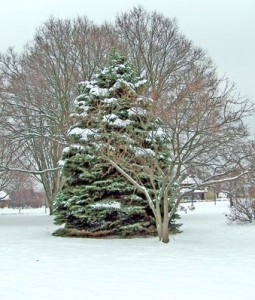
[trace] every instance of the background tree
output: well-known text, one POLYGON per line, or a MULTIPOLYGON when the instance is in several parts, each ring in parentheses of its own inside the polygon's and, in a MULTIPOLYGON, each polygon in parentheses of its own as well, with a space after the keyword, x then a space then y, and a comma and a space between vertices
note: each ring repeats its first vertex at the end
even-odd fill
MULTIPOLYGON (((152 154, 147 156, 147 163, 140 165, 146 166, 146 172, 150 174, 151 182, 158 180, 162 181, 161 189, 156 195, 152 202, 158 201, 162 204, 168 200, 166 196, 171 190, 171 198, 174 204, 170 211, 165 211, 163 226, 163 241, 168 242, 167 229, 168 223, 184 196, 199 188, 236 180, 251 170, 247 162, 247 158, 252 152, 243 151, 241 147, 236 147, 237 143, 244 146, 247 133, 241 119, 252 111, 248 101, 235 96, 233 92, 233 87, 228 85, 228 83, 218 79, 214 70, 207 65, 202 64, 190 70, 182 80, 184 83, 172 90, 174 96, 160 101, 161 107, 157 107, 158 101, 154 110, 155 117, 161 116, 164 125, 161 129, 163 136, 171 142, 168 149, 169 161, 168 168, 162 172, 157 157, 152 154), (202 180, 183 193, 181 187, 182 179, 191 174, 198 175, 202 180), (200 73, 200 80, 196 77, 200 73)), ((111 163, 124 176, 138 188, 146 193, 147 189, 137 178, 133 168, 128 167, 126 162, 113 155, 110 158, 111 163)))
POLYGON ((12 169, 13 168, 19 169, 26 164, 26 167, 29 167, 28 163, 25 160, 24 150, 21 144, 14 143, 16 141, 10 142, 9 133, 4 130, 0 130, 0 191, 2 190, 6 192, 8 195, 12 192, 17 189, 21 181, 24 186, 33 179, 31 178, 30 174, 26 173, 13 172, 12 169), (6 166, 3 168, 2 166, 6 166))
POLYGON ((240 179, 235 180, 227 185, 223 184, 223 188, 227 189, 229 195, 230 201, 230 214, 227 215, 227 217, 230 221, 243 223, 252 222, 255 220, 255 205, 253 189, 254 185, 254 141, 249 141, 245 147, 246 153, 248 150, 251 154, 246 156, 247 164, 247 170, 249 170, 246 175, 240 179))
POLYGON ((172 97, 170 98, 175 88, 182 85, 182 77, 188 72, 193 69, 196 65, 208 60, 203 50, 194 46, 190 40, 189 40, 179 31, 176 20, 168 18, 157 12, 147 12, 142 7, 138 7, 127 12, 117 16, 115 26, 117 35, 123 46, 123 49, 134 65, 138 74, 143 74, 144 77, 148 79, 150 96, 154 100, 167 99, 171 101, 172 97))
POLYGON ((18 208, 20 213, 22 209, 27 208, 39 208, 45 205, 45 195, 43 192, 39 191, 35 191, 31 185, 32 184, 25 186, 25 184, 21 185, 14 191, 10 194, 10 202, 9 207, 14 208, 18 208))
POLYGON ((34 170, 34 174, 44 187, 51 212, 54 196, 59 188, 59 175, 58 161, 65 143, 65 136, 67 129, 70 125, 70 121, 68 117, 74 106, 73 102, 77 94, 77 82, 83 79, 90 79, 98 65, 103 63, 110 44, 110 36, 105 34, 106 27, 99 28, 85 18, 79 18, 73 21, 65 20, 59 20, 51 18, 36 32, 33 42, 28 45, 24 53, 18 55, 11 49, 5 54, 0 56, 0 72, 3 79, 2 82, 1 97, 5 104, 5 116, 1 121, 1 127, 8 129, 10 140, 22 143, 30 163, 29 171, 34 170))

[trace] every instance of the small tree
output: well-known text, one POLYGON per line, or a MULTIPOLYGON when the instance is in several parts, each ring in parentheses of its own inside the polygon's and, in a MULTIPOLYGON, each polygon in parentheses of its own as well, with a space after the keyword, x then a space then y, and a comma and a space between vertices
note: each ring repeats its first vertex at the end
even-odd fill
POLYGON ((239 199, 237 198, 233 200, 233 204, 231 207, 231 213, 226 215, 229 220, 234 222, 245 223, 250 223, 254 221, 255 219, 255 201, 251 199, 239 199))
POLYGON ((255 219, 255 211, 254 188, 254 141, 248 143, 247 147, 251 153, 247 158, 248 162, 249 173, 244 177, 240 180, 236 180, 226 186, 230 188, 227 191, 229 192, 231 201, 230 202, 230 214, 227 214, 227 218, 231 221, 235 222, 244 223, 253 222, 255 219))

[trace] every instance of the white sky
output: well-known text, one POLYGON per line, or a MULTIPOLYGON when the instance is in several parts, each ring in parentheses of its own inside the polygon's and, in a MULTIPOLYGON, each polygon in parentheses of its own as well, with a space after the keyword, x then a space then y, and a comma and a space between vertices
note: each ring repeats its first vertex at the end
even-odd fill
MULTIPOLYGON (((72 18, 84 15, 98 23, 102 23, 104 20, 113 21, 117 13, 129 10, 135 6, 141 5, 148 10, 156 10, 171 18, 176 17, 181 31, 198 46, 202 47, 212 59, 217 67, 220 74, 225 73, 230 80, 235 82, 240 93, 255 102, 255 65, 254 61, 255 51, 255 0, 126 0, 30 0, 0 0, 0 51, 5 51, 10 45, 20 51, 26 43, 32 39, 36 29, 52 15, 62 18, 72 18)), ((251 128, 255 133, 255 116, 250 121, 251 128)))

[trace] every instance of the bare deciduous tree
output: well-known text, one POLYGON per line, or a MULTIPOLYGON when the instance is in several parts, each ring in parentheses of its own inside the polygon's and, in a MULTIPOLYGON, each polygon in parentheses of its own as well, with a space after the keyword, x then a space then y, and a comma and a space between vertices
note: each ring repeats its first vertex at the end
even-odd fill
MULTIPOLYGON (((168 242, 168 224, 184 196, 199 188, 236 180, 250 171, 247 159, 251 152, 242 151, 242 147, 236 147, 237 143, 245 145, 246 129, 242 122, 242 117, 250 113, 252 108, 248 101, 234 96, 232 87, 227 84, 223 86, 223 82, 215 79, 213 70, 199 69, 192 70, 186 74, 188 80, 181 85, 176 87, 176 100, 170 102, 166 99, 158 100, 152 108, 151 119, 159 118, 163 119, 163 125, 151 133, 152 137, 159 135, 169 141, 168 151, 169 161, 168 167, 163 169, 160 166, 160 160, 159 156, 149 152, 141 156, 140 163, 135 165, 131 165, 132 157, 127 159, 127 153, 118 155, 116 151, 108 153, 108 158, 111 164, 140 191, 144 193, 154 213, 157 222, 159 238, 164 242, 168 242), (202 179, 187 190, 181 189, 181 183, 188 174, 198 175, 202 179), (145 172, 150 177, 151 187, 146 187, 136 174, 145 172), (192 82, 192 73, 201 71, 200 82, 192 82), (155 182, 160 182, 160 190, 154 189, 155 182)), ((139 146, 139 137, 136 142, 139 146)), ((128 150, 128 145, 123 148, 128 150)))
POLYGON ((163 98, 169 98, 169 92, 171 95, 173 87, 181 86, 181 80, 184 75, 198 63, 199 64, 204 60, 208 60, 205 55, 204 51, 194 46, 190 40, 180 33, 175 19, 170 19, 157 12, 146 12, 143 8, 139 7, 118 16, 116 20, 116 31, 126 53, 136 68, 138 74, 143 74, 148 81, 150 87, 149 92, 154 101, 163 98))
POLYGON ((50 18, 36 33, 33 42, 29 44, 23 54, 18 55, 11 49, 4 55, 0 55, 1 93, 1 98, 5 105, 5 109, 0 127, 8 129, 10 142, 16 141, 23 144, 30 167, 27 171, 34 174, 44 187, 50 209, 52 208, 53 198, 59 187, 59 173, 58 162, 66 140, 65 136, 71 121, 69 116, 73 109, 73 104, 77 91, 77 82, 91 77, 98 65, 102 64, 106 58, 106 54, 112 46, 111 36, 104 34, 109 31, 106 25, 99 28, 85 18, 79 18, 73 21, 50 18))

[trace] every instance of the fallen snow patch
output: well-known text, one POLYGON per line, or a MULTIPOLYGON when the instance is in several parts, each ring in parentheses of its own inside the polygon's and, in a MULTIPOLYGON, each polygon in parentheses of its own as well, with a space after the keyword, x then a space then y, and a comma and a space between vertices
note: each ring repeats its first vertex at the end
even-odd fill
POLYGON ((53 218, 45 214, 43 210, 31 210, 35 213, 11 214, 5 214, 6 210, 0 210, 0 233, 1 237, 0 258, 0 278, 1 282, 0 299, 7 300, 25 300, 29 299, 44 300, 86 299, 101 300, 167 300, 171 299, 182 300, 249 300, 254 298, 255 258, 255 228, 254 224, 238 225, 228 223, 224 214, 229 211, 228 202, 222 201, 215 205, 211 202, 207 203, 195 203, 196 210, 187 212, 180 212, 183 233, 171 236, 169 245, 158 242, 157 238, 117 239, 98 239, 56 238, 50 234, 58 228, 53 223, 53 218))

